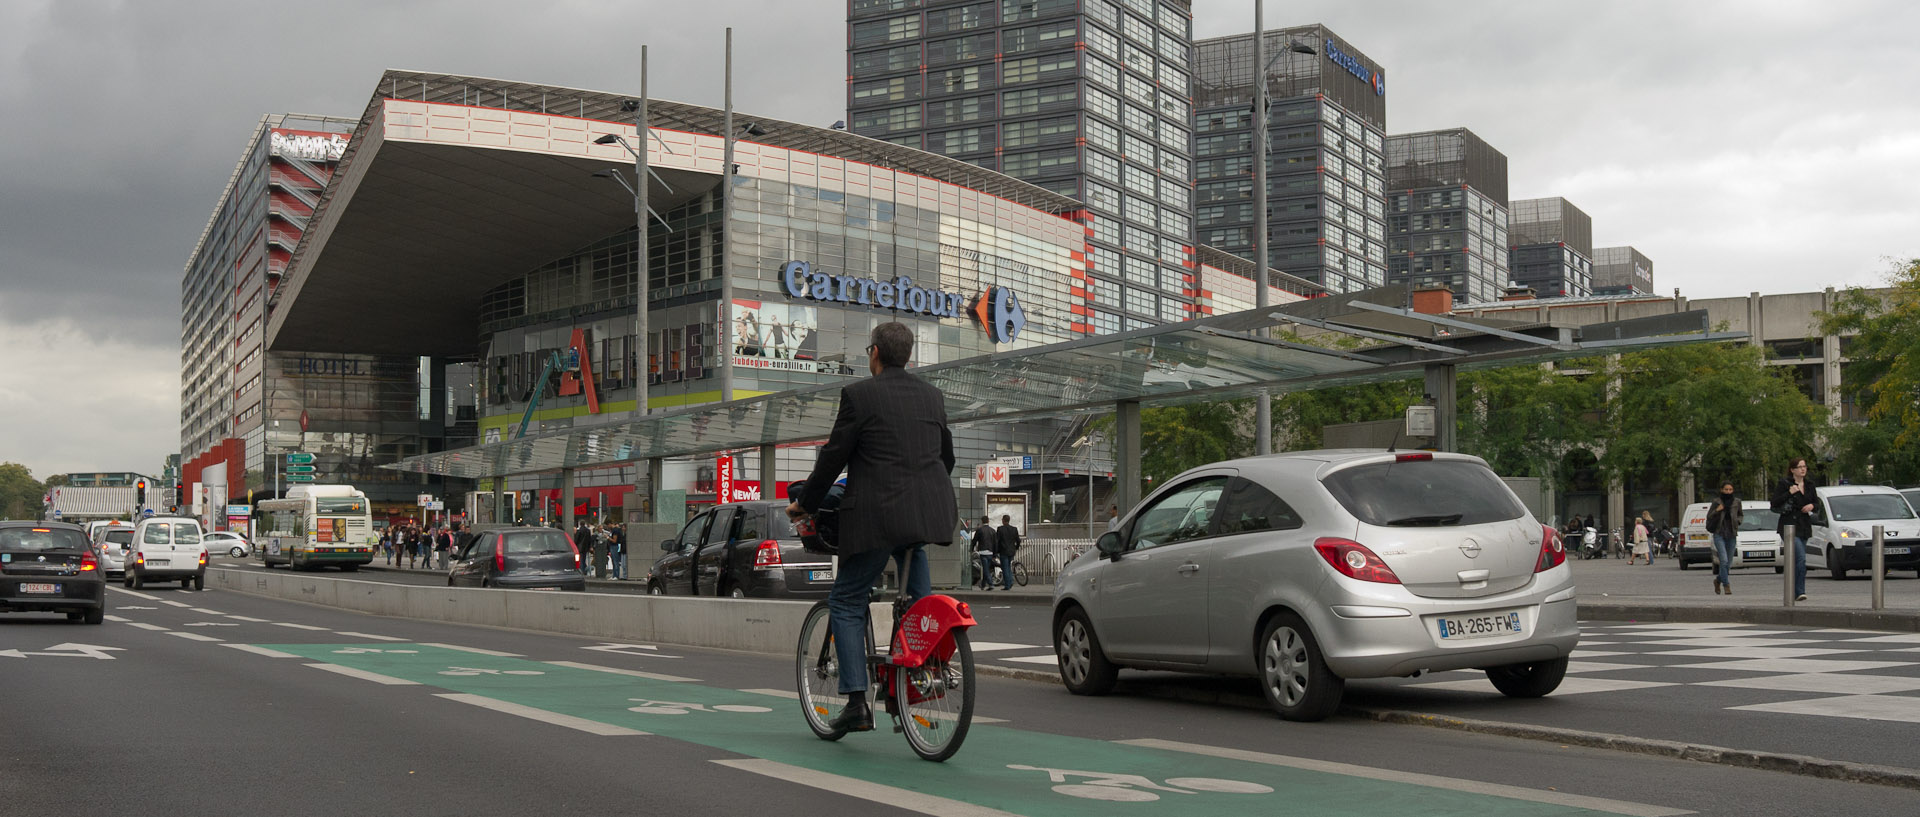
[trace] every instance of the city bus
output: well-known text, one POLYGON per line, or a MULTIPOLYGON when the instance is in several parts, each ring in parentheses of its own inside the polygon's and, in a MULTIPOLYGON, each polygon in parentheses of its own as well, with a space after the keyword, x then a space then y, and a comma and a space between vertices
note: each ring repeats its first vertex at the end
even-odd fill
POLYGON ((292 569, 311 569, 324 566, 336 566, 347 572, 373 561, 377 540, 372 523, 369 503, 365 493, 347 485, 301 485, 289 488, 287 498, 265 500, 258 503, 261 530, 266 531, 259 536, 256 549, 265 565, 286 564, 292 569))

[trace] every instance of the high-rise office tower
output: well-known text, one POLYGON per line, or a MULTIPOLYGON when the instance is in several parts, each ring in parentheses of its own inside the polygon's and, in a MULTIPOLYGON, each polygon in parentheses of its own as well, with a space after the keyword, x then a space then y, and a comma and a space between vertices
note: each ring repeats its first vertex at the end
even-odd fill
POLYGON ((1511 278, 1513 284, 1531 288, 1538 297, 1578 297, 1592 294, 1592 221, 1590 216, 1562 197, 1512 201, 1509 229, 1511 278))
MULTIPOLYGON (((1347 292, 1385 284, 1387 274, 1385 122, 1385 75, 1379 65, 1321 24, 1266 31, 1264 49, 1270 64, 1263 73, 1268 90, 1269 266, 1323 286, 1329 292, 1347 292)), ((1251 117, 1255 90, 1252 33, 1195 42, 1195 213, 1199 242, 1251 258, 1254 248, 1251 117)))
POLYGON ((849 123, 854 133, 958 158, 1078 199, 1087 207, 1074 217, 1088 225, 1087 270, 1074 330, 1091 335, 1192 318, 1197 285, 1193 234, 1190 98, 1191 6, 1182 0, 849 0, 849 123))
POLYGON ((1592 279, 1593 295, 1644 295, 1653 293, 1653 264, 1649 258, 1632 246, 1596 248, 1593 256, 1592 279))
POLYGON ((1459 303, 1485 303, 1497 300, 1508 285, 1508 196, 1507 157, 1464 128, 1387 136, 1388 281, 1446 285, 1459 303))

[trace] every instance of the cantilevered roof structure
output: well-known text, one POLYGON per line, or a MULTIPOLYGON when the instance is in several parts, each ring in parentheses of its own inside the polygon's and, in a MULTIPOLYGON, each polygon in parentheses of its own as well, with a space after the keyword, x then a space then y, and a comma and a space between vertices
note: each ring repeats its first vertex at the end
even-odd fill
MULTIPOLYGON (((632 156, 622 144, 594 144, 607 133, 633 140, 635 115, 624 108, 633 95, 437 73, 389 71, 382 76, 277 290, 266 336, 270 350, 469 357, 478 344, 481 295, 552 260, 634 225, 634 200, 621 186, 594 173, 633 166, 632 156)), ((745 151, 757 145, 814 153, 955 184, 1056 216, 1081 206, 1073 199, 967 163, 838 130, 734 112, 736 125, 756 127, 737 143, 745 151)), ((649 99, 649 165, 656 175, 647 192, 654 211, 662 213, 717 186, 724 111, 685 103, 649 99)))
MULTIPOLYGON (((1153 407, 1425 376, 1429 367, 1492 368, 1682 344, 1741 339, 1745 333, 1711 333, 1704 310, 1593 325, 1508 324, 1420 314, 1405 308, 1406 287, 1396 286, 1205 319, 978 357, 912 370, 945 392, 950 424, 964 426, 1112 411, 1118 406, 1153 407), (1285 329, 1358 339, 1358 346, 1335 349, 1256 336, 1262 329, 1285 329)), ((474 478, 619 464, 632 461, 825 439, 838 412, 839 384, 830 384, 659 414, 604 425, 556 430, 506 441, 410 458, 387 467, 405 471, 474 478)), ((1137 442, 1121 441, 1123 473, 1128 460, 1137 460, 1137 442)))

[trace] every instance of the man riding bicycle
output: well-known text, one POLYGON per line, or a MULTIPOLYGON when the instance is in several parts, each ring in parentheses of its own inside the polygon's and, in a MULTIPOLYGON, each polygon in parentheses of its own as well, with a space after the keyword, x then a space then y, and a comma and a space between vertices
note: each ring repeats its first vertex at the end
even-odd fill
POLYGON ((836 658, 841 669, 838 691, 849 698, 831 726, 844 731, 870 731, 874 726, 867 699, 866 640, 869 618, 869 593, 891 558, 900 562, 899 575, 910 601, 931 593, 930 573, 921 547, 926 543, 950 544, 959 518, 950 476, 955 460, 941 392, 905 370, 915 341, 911 331, 899 322, 887 322, 874 328, 867 348, 871 378, 842 388, 836 422, 804 487, 786 510, 791 518, 815 513, 844 467, 848 475, 846 492, 839 505, 839 565, 828 601, 836 658))

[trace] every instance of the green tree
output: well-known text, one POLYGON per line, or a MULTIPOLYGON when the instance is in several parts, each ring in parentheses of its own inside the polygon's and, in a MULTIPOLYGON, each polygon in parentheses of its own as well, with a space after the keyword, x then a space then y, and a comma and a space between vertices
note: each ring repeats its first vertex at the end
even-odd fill
POLYGON ((1863 482, 1920 483, 1920 353, 1920 259, 1913 259, 1894 265, 1888 291, 1883 295, 1853 287, 1840 295, 1833 310, 1820 314, 1822 333, 1852 335, 1847 354, 1849 359, 1839 392, 1860 407, 1865 422, 1841 424, 1830 438, 1838 470, 1863 482))
POLYGON ((1570 487, 1571 475, 1565 467, 1565 454, 1573 448, 1593 446, 1600 437, 1604 397, 1601 378, 1577 372, 1596 369, 1600 361, 1569 361, 1559 369, 1531 364, 1464 372, 1459 377, 1458 441, 1460 451, 1483 457, 1499 475, 1544 478, 1562 490, 1570 487))
POLYGON ((1141 458, 1142 476, 1150 480, 1143 489, 1150 489, 1188 469, 1209 463, 1249 456, 1254 452, 1251 431, 1252 405, 1250 399, 1199 403, 1143 410, 1141 418, 1141 458))
POLYGON ((45 487, 40 481, 34 479, 26 466, 12 462, 0 463, 0 519, 39 519, 42 510, 45 487))
POLYGON ((1746 344, 1693 344, 1623 354, 1612 371, 1619 383, 1609 399, 1604 424, 1607 439, 1600 466, 1613 480, 1649 469, 1673 485, 1690 471, 1705 482, 1737 477, 1782 471, 1789 458, 1811 454, 1826 426, 1826 411, 1807 397, 1792 380, 1788 369, 1767 366, 1762 348, 1746 344))
POLYGON ((1394 381, 1291 392, 1273 399, 1274 450, 1279 451, 1309 450, 1323 448, 1323 431, 1326 425, 1381 420, 1403 417, 1407 407, 1421 402, 1423 385, 1417 380, 1394 381))

